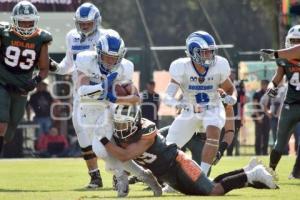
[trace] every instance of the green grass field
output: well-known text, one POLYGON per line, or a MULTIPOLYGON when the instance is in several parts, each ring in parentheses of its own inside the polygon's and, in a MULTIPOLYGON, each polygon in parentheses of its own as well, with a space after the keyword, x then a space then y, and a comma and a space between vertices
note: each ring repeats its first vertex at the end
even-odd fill
MULTIPOLYGON (((88 191, 82 188, 88 182, 88 178, 85 165, 82 159, 79 158, 75 159, 22 159, 0 160, 0 200, 89 200, 93 200, 101 198, 106 199, 116 198, 116 193, 111 188, 112 176, 103 169, 103 162, 99 162, 102 172, 102 176, 104 183, 104 188, 99 190, 88 191)), ((201 199, 208 199, 217 198, 218 200, 225 199, 271 199, 286 199, 290 200, 295 199, 300 199, 300 180, 288 180, 287 178, 294 162, 295 156, 283 157, 278 168, 279 176, 279 182, 280 190, 257 190, 250 188, 233 191, 228 194, 224 197, 201 197, 201 199)), ((250 157, 226 157, 213 169, 212 178, 219 174, 234 169, 242 167, 247 163, 250 157)), ((128 198, 147 199, 158 199, 151 196, 152 192, 143 190, 145 187, 142 183, 131 185, 128 198)), ((187 196, 180 194, 166 194, 160 198, 169 199, 200 199, 196 196, 187 196)), ((268 157, 260 157, 267 164, 268 157)))

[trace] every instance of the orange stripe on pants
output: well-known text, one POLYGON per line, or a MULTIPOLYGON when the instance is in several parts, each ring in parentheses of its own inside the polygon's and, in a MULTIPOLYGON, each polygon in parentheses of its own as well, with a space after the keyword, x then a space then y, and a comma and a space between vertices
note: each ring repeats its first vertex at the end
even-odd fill
POLYGON ((193 182, 197 182, 195 181, 200 177, 201 173, 201 169, 194 161, 187 157, 187 155, 181 151, 178 151, 178 156, 177 154, 176 160, 180 165, 180 166, 186 174, 190 177, 193 182))

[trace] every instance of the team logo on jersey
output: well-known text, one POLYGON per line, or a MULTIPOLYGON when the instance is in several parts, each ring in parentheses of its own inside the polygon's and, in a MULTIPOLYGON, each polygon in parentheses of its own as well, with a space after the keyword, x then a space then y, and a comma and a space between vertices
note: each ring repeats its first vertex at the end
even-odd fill
POLYGON ((80 38, 75 37, 74 39, 73 37, 73 42, 79 42, 80 40, 80 38))

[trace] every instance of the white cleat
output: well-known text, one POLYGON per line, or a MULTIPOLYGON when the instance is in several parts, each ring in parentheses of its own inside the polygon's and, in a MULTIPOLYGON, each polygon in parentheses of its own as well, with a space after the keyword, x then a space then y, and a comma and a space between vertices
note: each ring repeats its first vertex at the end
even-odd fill
POLYGON ((129 191, 129 187, 128 176, 126 172, 123 172, 121 176, 117 177, 116 178, 117 183, 116 184, 116 188, 118 195, 118 197, 126 197, 128 195, 129 191))
POLYGON ((273 189, 277 189, 278 187, 276 184, 274 179, 272 175, 267 171, 263 165, 259 165, 255 167, 250 171, 249 171, 246 173, 248 178, 249 183, 254 184, 252 183, 259 182, 265 184, 268 188, 273 189))
POLYGON ((177 191, 173 188, 167 184, 166 184, 164 188, 161 190, 165 193, 176 193, 177 191))
POLYGON ((144 170, 143 175, 138 177, 138 181, 139 180, 143 182, 148 185, 151 189, 153 191, 154 195, 155 196, 157 197, 162 195, 162 189, 157 180, 154 176, 150 170, 144 170))
POLYGON ((245 172, 251 171, 252 169, 259 165, 262 165, 262 161, 260 160, 256 157, 252 157, 248 164, 249 165, 247 165, 244 167, 243 168, 245 172))

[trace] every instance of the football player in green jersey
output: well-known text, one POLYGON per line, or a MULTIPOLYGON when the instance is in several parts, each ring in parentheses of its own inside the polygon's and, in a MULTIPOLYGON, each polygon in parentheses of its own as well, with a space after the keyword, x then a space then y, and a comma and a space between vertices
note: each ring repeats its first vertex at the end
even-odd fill
MULTIPOLYGON (((247 166, 242 169, 235 170, 218 176, 213 181, 208 178, 200 166, 195 162, 187 157, 187 155, 180 151, 175 143, 167 144, 165 138, 160 135, 154 123, 144 118, 141 118, 141 112, 139 106, 131 106, 117 105, 114 110, 113 117, 114 132, 112 142, 105 137, 100 138, 99 141, 111 155, 124 162, 132 159, 141 166, 152 171, 155 176, 178 191, 188 195, 223 195, 232 190, 249 186, 257 188, 274 189, 278 187, 275 182, 271 174, 267 172, 264 166, 253 160, 247 166)), ((95 149, 98 147, 95 144, 95 149)))
POLYGON ((28 1, 22 1, 14 6, 12 13, 13 24, 4 23, 0 25, 0 153, 4 142, 12 139, 17 126, 23 116, 27 99, 27 94, 35 88, 48 74, 49 63, 48 54, 48 45, 52 40, 51 34, 37 27, 37 23, 39 19, 38 13, 36 7, 28 1), (33 77, 33 72, 35 68, 39 68, 39 73, 33 77))
MULTIPOLYGON (((261 49, 261 56, 263 60, 268 60, 274 58, 276 59, 278 66, 277 70, 268 87, 267 94, 271 97, 275 97, 278 92, 277 86, 282 80, 285 74, 288 84, 288 89, 280 115, 277 133, 277 139, 274 147, 270 155, 270 161, 269 166, 275 170, 280 160, 281 156, 284 152, 293 131, 297 123, 300 122, 300 77, 300 60, 300 25, 294 25, 289 31, 286 37, 286 41, 285 45, 286 49, 275 50, 269 49, 261 49)), ((297 159, 290 177, 296 178, 300 178, 300 150, 298 146, 297 159)))

